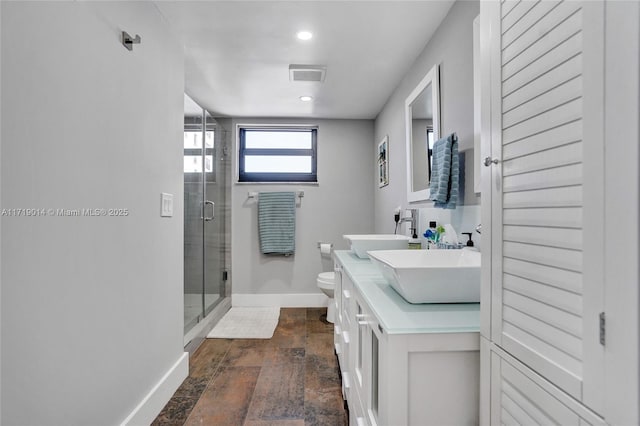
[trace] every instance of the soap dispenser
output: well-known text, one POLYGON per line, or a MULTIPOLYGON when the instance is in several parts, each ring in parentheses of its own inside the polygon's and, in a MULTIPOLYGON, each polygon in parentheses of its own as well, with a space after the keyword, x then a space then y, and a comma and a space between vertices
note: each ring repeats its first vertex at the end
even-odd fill
POLYGON ((420 249, 422 248, 422 244, 419 238, 418 237, 415 229, 412 230, 413 234, 410 240, 409 239, 408 248, 411 249, 420 249))
POLYGON ((468 235, 468 241, 466 242, 466 246, 469 247, 474 247, 474 243, 472 239, 472 233, 470 232, 464 232, 461 234, 468 235))

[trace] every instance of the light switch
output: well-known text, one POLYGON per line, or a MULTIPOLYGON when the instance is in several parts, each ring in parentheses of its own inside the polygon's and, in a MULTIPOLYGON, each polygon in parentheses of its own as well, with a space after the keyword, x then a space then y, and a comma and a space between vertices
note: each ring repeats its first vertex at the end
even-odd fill
POLYGON ((165 193, 161 193, 161 217, 172 217, 173 215, 173 194, 165 193))

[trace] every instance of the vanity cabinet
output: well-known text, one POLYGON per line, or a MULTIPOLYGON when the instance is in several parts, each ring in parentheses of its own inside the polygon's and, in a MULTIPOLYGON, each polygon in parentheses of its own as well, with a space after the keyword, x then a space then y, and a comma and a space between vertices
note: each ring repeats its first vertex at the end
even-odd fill
POLYGON ((338 251, 334 254, 336 261, 336 295, 339 287, 341 296, 336 301, 335 343, 343 381, 343 394, 349 406, 351 425, 408 425, 477 424, 479 404, 479 304, 410 304, 392 289, 370 260, 358 258, 348 251, 338 251))
POLYGON ((349 307, 352 291, 352 284, 348 277, 346 277, 340 264, 336 263, 334 268, 335 272, 335 279, 334 302, 336 305, 336 315, 334 321, 334 341, 335 351, 337 356, 341 374, 343 399, 347 400, 349 390, 351 389, 351 371, 348 369, 350 352, 351 334, 349 307))
POLYGON ((354 294, 352 299, 353 319, 352 327, 353 345, 351 362, 348 369, 352 372, 352 385, 353 389, 352 398, 356 413, 353 417, 356 424, 379 424, 378 418, 379 408, 379 388, 380 384, 379 369, 379 360, 382 336, 382 329, 368 307, 363 301, 358 291, 354 287, 354 294))

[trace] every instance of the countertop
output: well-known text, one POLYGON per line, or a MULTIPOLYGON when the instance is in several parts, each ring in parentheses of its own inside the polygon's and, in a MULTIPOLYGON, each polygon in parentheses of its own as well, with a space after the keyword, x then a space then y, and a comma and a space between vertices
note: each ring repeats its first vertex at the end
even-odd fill
POLYGON ((412 304, 408 302, 393 289, 379 271, 376 265, 369 260, 359 258, 351 251, 343 250, 334 252, 335 259, 343 265, 343 272, 347 274, 357 289, 376 316, 382 327, 390 334, 457 333, 479 332, 480 316, 480 303, 454 304, 412 304))

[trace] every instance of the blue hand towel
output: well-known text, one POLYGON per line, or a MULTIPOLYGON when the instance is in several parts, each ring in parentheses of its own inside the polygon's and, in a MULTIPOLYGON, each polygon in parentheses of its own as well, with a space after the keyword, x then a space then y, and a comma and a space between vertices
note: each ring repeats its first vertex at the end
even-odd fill
POLYGON ((260 192, 258 203, 258 221, 261 253, 266 254, 275 254, 290 255, 294 253, 295 249, 295 192, 260 192))
POLYGON ((434 201, 434 207, 449 209, 455 209, 458 200, 459 186, 459 169, 458 146, 457 136, 452 134, 435 142, 432 153, 432 170, 430 184, 430 200, 434 201))

